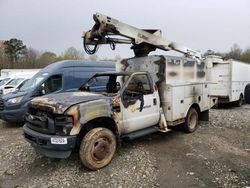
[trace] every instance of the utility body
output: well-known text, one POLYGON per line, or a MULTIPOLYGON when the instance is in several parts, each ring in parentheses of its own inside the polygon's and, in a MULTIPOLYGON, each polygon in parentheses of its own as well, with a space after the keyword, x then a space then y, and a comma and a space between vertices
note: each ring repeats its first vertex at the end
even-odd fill
POLYGON ((238 106, 241 106, 244 100, 248 103, 250 103, 250 64, 231 59, 225 60, 218 56, 210 55, 206 57, 205 61, 207 68, 207 79, 208 81, 216 83, 211 86, 211 95, 218 98, 218 103, 224 103, 237 102, 238 106))

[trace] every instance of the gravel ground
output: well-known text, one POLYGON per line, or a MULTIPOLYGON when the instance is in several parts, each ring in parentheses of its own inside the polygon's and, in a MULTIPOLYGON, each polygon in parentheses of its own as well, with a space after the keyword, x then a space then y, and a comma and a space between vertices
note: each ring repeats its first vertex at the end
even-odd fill
POLYGON ((77 153, 72 154, 70 158, 62 160, 56 159, 50 159, 37 154, 29 144, 23 139, 21 127, 0 122, 0 187, 116 187, 120 188, 125 187, 243 187, 250 186, 250 105, 244 105, 243 107, 237 108, 231 106, 221 109, 212 109, 210 112, 210 122, 200 122, 200 127, 195 133, 187 134, 177 131, 173 131, 166 134, 160 133, 153 134, 133 141, 124 143, 123 147, 119 148, 111 164, 105 168, 98 171, 89 171, 82 166, 78 157, 77 153))

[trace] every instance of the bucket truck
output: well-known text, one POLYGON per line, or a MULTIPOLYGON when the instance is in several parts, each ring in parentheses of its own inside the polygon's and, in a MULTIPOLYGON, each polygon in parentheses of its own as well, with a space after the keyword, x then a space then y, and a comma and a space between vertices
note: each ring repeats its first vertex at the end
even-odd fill
POLYGON ((25 137, 36 150, 49 157, 67 158, 76 147, 79 152, 79 156, 83 165, 92 170, 103 168, 111 162, 119 142, 125 139, 133 139, 159 131, 167 132, 179 124, 189 134, 197 129, 199 120, 208 120, 208 110, 215 104, 217 99, 209 96, 209 87, 210 83, 206 82, 205 64, 202 60, 200 53, 162 38, 160 30, 142 30, 101 14, 94 14, 95 24, 91 30, 84 33, 84 45, 87 53, 94 54, 100 44, 109 44, 113 50, 116 44, 131 44, 136 57, 117 61, 117 71, 100 73, 96 74, 80 87, 79 91, 56 94, 36 98, 31 101, 23 130, 25 137), (185 58, 158 55, 148 56, 149 53, 157 48, 163 50, 175 50, 185 54, 185 58), (120 38, 113 38, 116 34, 120 38))

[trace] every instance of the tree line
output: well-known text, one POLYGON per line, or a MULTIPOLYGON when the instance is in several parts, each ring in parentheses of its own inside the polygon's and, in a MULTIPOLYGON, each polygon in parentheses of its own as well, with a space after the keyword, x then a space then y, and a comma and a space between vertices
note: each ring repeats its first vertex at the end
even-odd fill
POLYGON ((241 61, 248 63, 250 63, 250 48, 244 49, 246 50, 241 49, 239 45, 237 44, 233 44, 233 45, 229 51, 229 52, 224 53, 220 52, 215 52, 211 50, 209 50, 203 54, 205 55, 203 56, 210 55, 217 55, 223 57, 225 59, 233 59, 241 61))
MULTIPOLYGON (((3 48, 0 48, 0 69, 7 68, 42 68, 48 65, 57 61, 64 60, 84 60, 86 59, 94 61, 97 60, 107 60, 112 61, 121 59, 121 56, 116 56, 115 59, 103 58, 105 59, 99 59, 97 55, 93 55, 91 56, 85 57, 83 50, 81 51, 73 47, 70 47, 64 51, 60 56, 55 53, 50 51, 46 51, 42 53, 35 49, 31 47, 27 48, 21 40, 14 38, 3 42, 3 48)), ((209 50, 203 54, 206 55, 219 55, 226 59, 230 58, 250 63, 250 48, 242 50, 239 45, 235 44, 231 48, 229 52, 223 53, 209 50)))
MULTIPOLYGON (((0 48, 0 69, 13 68, 22 68, 20 69, 27 68, 42 68, 52 63, 62 60, 88 60, 86 59, 93 61, 100 60, 99 59, 98 55, 85 56, 84 52, 76 49, 77 48, 71 47, 70 47, 63 52, 62 54, 58 55, 55 53, 50 51, 40 52, 37 50, 31 47, 27 48, 23 43, 21 40, 13 38, 13 39, 8 40, 3 43, 2 48, 0 48)), ((102 60, 110 61, 114 61, 114 60, 107 58, 106 58, 101 59, 102 60)), ((116 56, 116 59, 120 59, 120 56, 116 56)))

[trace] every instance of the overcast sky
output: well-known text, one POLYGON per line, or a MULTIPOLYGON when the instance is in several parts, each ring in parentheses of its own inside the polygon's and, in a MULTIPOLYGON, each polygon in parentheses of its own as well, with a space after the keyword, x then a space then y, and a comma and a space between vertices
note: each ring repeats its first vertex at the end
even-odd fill
MULTIPOLYGON (((234 43, 238 43, 242 49, 250 47, 250 0, 154 0, 104 0, 70 0, 0 0, 0 40, 7 40, 11 38, 17 38, 23 40, 24 44, 41 51, 51 51, 60 54, 67 48, 72 46, 82 51, 82 41, 81 37, 82 31, 90 29, 94 23, 92 16, 95 12, 99 12, 139 28, 153 28, 161 29, 165 38, 172 41, 178 42, 194 49, 198 49, 203 52, 209 49, 217 51, 228 51, 234 43)), ((102 57, 120 55, 124 57, 133 55, 128 46, 126 47, 117 47, 117 51, 110 51, 108 45, 100 49, 97 55, 102 57)), ((158 54, 163 52, 157 51, 158 54)))

